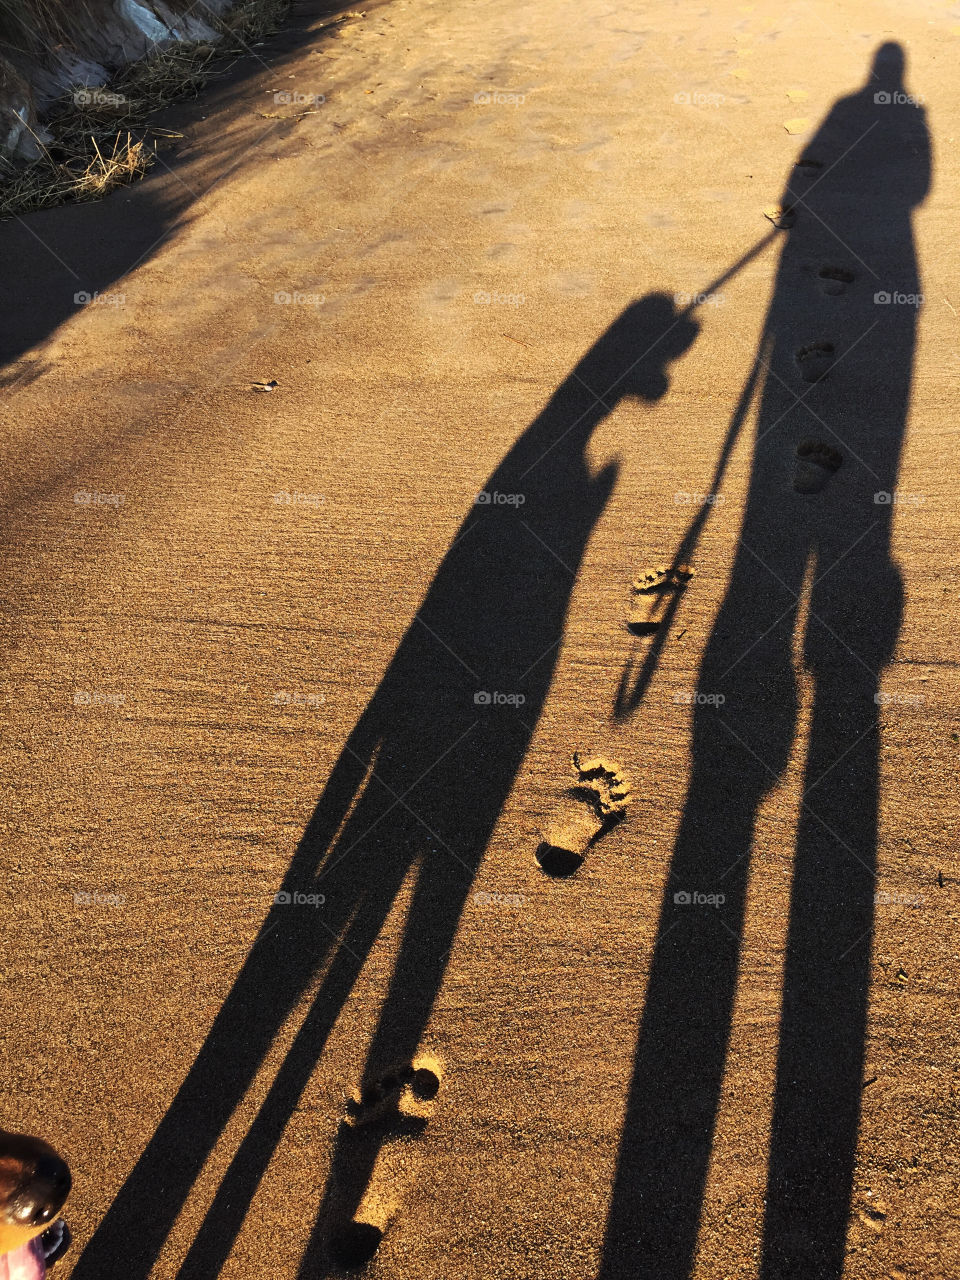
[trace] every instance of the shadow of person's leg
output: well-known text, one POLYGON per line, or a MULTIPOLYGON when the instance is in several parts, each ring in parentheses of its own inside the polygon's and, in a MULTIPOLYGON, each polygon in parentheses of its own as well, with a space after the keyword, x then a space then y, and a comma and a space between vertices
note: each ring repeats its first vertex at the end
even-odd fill
MULTIPOLYGON (((159 1125, 74 1268, 77 1280, 145 1280, 205 1162, 270 1049, 275 1036, 341 932, 348 928, 356 908, 359 882, 355 883, 357 858, 346 857, 334 874, 338 888, 329 892, 322 921, 311 908, 274 904, 197 1056, 159 1125)), ((384 807, 381 797, 364 789, 372 743, 361 721, 351 738, 356 751, 341 754, 308 832, 297 851, 285 881, 288 891, 308 888, 317 864, 359 794, 370 797, 368 806, 358 802, 340 844, 349 848, 348 830, 360 833, 384 807)))
POLYGON ((336 946, 335 953, 309 1011, 285 1057, 254 1120, 234 1156, 178 1274, 179 1280, 205 1280, 218 1275, 228 1256, 262 1178, 318 1062, 327 1039, 375 941, 402 882, 402 868, 398 865, 391 876, 385 874, 380 897, 366 902, 336 946))
MULTIPOLYGON (((698 823, 692 818, 676 843, 675 876, 663 901, 658 926, 658 936, 625 1120, 611 1213, 606 1230, 602 1279, 680 1280, 687 1275, 692 1258, 729 1033, 729 1024, 736 980, 753 814, 763 790, 757 777, 740 793, 738 805, 722 815, 728 835, 724 849, 734 867, 721 881, 716 869, 706 871, 698 823), (701 893, 725 893, 723 909, 676 904, 673 884, 702 885, 701 893)), ((701 787, 695 781, 689 803, 699 808, 701 787)))
POLYGON ((807 1280, 839 1280, 844 1268, 846 1228, 852 1189, 862 1091, 874 907, 877 818, 878 750, 874 678, 856 657, 843 661, 838 646, 836 665, 817 680, 792 892, 763 1242, 762 1280, 781 1280, 802 1275, 807 1280))
POLYGON ((777 559, 779 584, 742 549, 700 671, 698 693, 724 695, 723 705, 698 705, 694 718, 693 762, 690 786, 661 906, 600 1271, 600 1280, 686 1280, 692 1265, 728 1046, 737 981, 753 832, 758 806, 786 763, 795 728, 796 702, 790 651, 804 561, 802 538, 783 539, 777 559))
MULTIPOLYGON (((369 1048, 359 1086, 374 1084, 386 1073, 408 1068, 416 1060, 452 949, 464 901, 474 880, 474 871, 440 850, 421 866, 392 977, 369 1048)), ((297 1275, 312 1280, 329 1273, 330 1232, 344 1231, 354 1219, 369 1187, 382 1146, 407 1130, 401 1113, 396 1133, 389 1117, 383 1124, 357 1129, 345 1124, 340 1126, 325 1195, 297 1275)), ((381 1188, 401 1198, 405 1188, 381 1188)))
POLYGON ((84 1280, 146 1280, 175 1219, 206 1160, 265 1057, 280 1027, 311 977, 326 948, 323 938, 307 939, 277 922, 274 929, 254 946, 188 1074, 146 1148, 75 1267, 73 1275, 84 1280))

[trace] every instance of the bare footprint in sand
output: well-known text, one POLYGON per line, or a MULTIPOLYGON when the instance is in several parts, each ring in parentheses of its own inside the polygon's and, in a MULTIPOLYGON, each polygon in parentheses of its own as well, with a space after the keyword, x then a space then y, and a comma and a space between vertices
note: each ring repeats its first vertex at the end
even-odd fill
POLYGON ((602 757, 587 757, 574 752, 573 763, 578 779, 577 783, 566 792, 564 804, 556 814, 537 850, 536 856, 541 868, 546 874, 556 877, 568 877, 581 866, 588 850, 604 834, 623 818, 632 798, 629 782, 618 764, 602 757))
POLYGON ((440 1079, 432 1059, 420 1058, 384 1074, 379 1080, 368 1084, 348 1098, 345 1110, 344 1126, 357 1128, 385 1121, 391 1124, 420 1120, 425 1124, 429 1111, 424 1112, 422 1105, 434 1099, 440 1087, 440 1079))
POLYGON ((802 442, 797 449, 793 487, 796 492, 806 494, 820 492, 826 485, 833 473, 838 470, 842 462, 842 454, 830 445, 818 440, 809 439, 802 442))
POLYGON ((354 1216, 330 1233, 329 1256, 338 1269, 348 1272, 362 1270, 375 1255, 389 1227, 399 1213, 416 1170, 411 1168, 410 1140, 422 1135, 432 1114, 433 1103, 441 1087, 442 1074, 439 1061, 431 1055, 422 1055, 363 1087, 348 1099, 341 1128, 343 1175, 349 1181, 352 1166, 368 1168, 372 1159, 372 1170, 354 1216))
POLYGON ((836 296, 845 292, 847 288, 855 279, 854 273, 846 268, 834 265, 823 265, 818 272, 818 281, 821 292, 831 296, 836 296))
POLYGON ((821 380, 828 372, 834 362, 835 345, 826 341, 818 341, 805 345, 797 350, 795 357, 804 381, 813 382, 821 380))
POLYGON ((641 575, 632 585, 633 596, 630 616, 627 621, 627 629, 634 635, 651 635, 659 629, 676 597, 684 590, 694 575, 694 570, 687 565, 674 566, 662 565, 641 575))
POLYGON ((823 168, 823 162, 815 158, 808 156, 802 156, 796 163, 795 167, 799 174, 808 177, 816 176, 823 168))

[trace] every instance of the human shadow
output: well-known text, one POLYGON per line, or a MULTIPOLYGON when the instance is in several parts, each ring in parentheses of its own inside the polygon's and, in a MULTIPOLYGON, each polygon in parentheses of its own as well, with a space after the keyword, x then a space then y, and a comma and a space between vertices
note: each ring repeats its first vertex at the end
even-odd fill
MULTIPOLYGON (((730 582, 707 644, 697 682, 691 778, 660 911, 599 1274, 602 1280, 683 1280, 691 1273, 731 1029, 756 819, 760 803, 781 779, 795 745, 798 723, 797 663, 803 661, 812 683, 813 701, 792 878, 760 1273, 764 1280, 838 1280, 842 1272, 860 1111, 875 891, 878 791, 877 697, 880 672, 894 652, 901 620, 902 584, 890 547, 899 461, 908 415, 920 287, 910 216, 930 188, 930 150, 923 110, 905 92, 901 46, 886 43, 878 51, 865 87, 836 103, 794 167, 782 203, 793 211, 759 348, 720 459, 718 483, 752 397, 759 397, 749 488, 730 582), (825 451, 795 455, 810 437, 839 451, 842 463, 825 451)), ((677 559, 688 558, 705 517, 689 529, 677 559)), ((621 685, 617 709, 624 716, 636 705, 621 685)))
MULTIPOLYGON (((615 461, 594 473, 585 454, 591 434, 623 398, 657 401, 667 390, 666 366, 689 348, 698 326, 663 294, 651 294, 630 305, 586 354, 494 470, 468 512, 375 693, 346 741, 289 867, 277 900, 173 1102, 73 1271, 75 1280, 133 1280, 147 1275, 193 1183, 291 1011, 318 974, 320 987, 252 1125, 242 1141, 180 1271, 181 1278, 218 1275, 265 1169, 375 940, 407 877, 412 876, 412 895, 387 995, 358 1080, 343 1083, 369 1089, 387 1069, 412 1060, 424 1032, 478 865, 527 748, 552 680, 570 596, 592 531, 607 502, 619 471, 615 461), (323 907, 297 904, 296 895, 323 894, 323 907)), ((336 1221, 350 1223, 377 1154, 368 1142, 350 1157, 338 1148, 333 1171, 342 1175, 336 1199, 336 1221)), ((300 1273, 320 1275, 328 1265, 325 1208, 300 1273)))

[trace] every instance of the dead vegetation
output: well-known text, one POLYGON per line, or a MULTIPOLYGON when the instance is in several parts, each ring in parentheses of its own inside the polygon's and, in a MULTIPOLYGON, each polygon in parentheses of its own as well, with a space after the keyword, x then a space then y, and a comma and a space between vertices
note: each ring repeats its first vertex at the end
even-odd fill
MULTIPOLYGON (((63 203, 101 198, 115 187, 139 180, 155 161, 157 149, 180 136, 151 123, 154 114, 175 101, 196 95, 210 80, 228 70, 230 59, 244 55, 279 26, 290 0, 243 0, 219 16, 198 5, 192 11, 219 34, 220 39, 166 45, 144 58, 121 67, 104 86, 76 85, 45 112, 45 138, 36 137, 39 155, 31 162, 0 160, 0 220, 63 203)), ((0 80, 23 83, 18 68, 37 54, 37 40, 66 41, 83 56, 83 23, 96 23, 102 0, 0 0, 0 40, 6 65, 0 67, 0 80)))

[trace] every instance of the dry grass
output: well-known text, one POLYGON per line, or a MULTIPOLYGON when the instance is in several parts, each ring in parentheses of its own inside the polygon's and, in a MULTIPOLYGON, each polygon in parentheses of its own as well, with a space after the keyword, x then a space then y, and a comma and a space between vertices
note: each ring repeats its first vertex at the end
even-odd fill
POLYGON ((118 135, 114 143, 113 151, 106 157, 95 144, 96 156, 77 183, 77 199, 97 199, 117 186, 132 182, 143 174, 152 162, 152 156, 142 140, 134 141, 129 132, 124 140, 118 135))
MULTIPOLYGON (((196 95, 213 77, 227 69, 229 59, 243 55, 251 46, 278 27, 289 0, 244 0, 219 18, 199 8, 193 11, 222 34, 216 44, 203 42, 172 45, 121 69, 108 84, 99 88, 78 87, 52 107, 43 124, 51 136, 38 159, 25 163, 0 161, 0 220, 59 204, 100 198, 115 187, 139 180, 154 162, 158 142, 179 136, 150 124, 154 113, 177 100, 196 95)), ((99 0, 81 0, 71 6, 68 19, 62 0, 0 0, 0 36, 15 58, 26 59, 42 22, 48 35, 70 37, 83 15, 93 22, 99 0), (30 10, 32 27, 24 27, 24 9, 30 10)))

